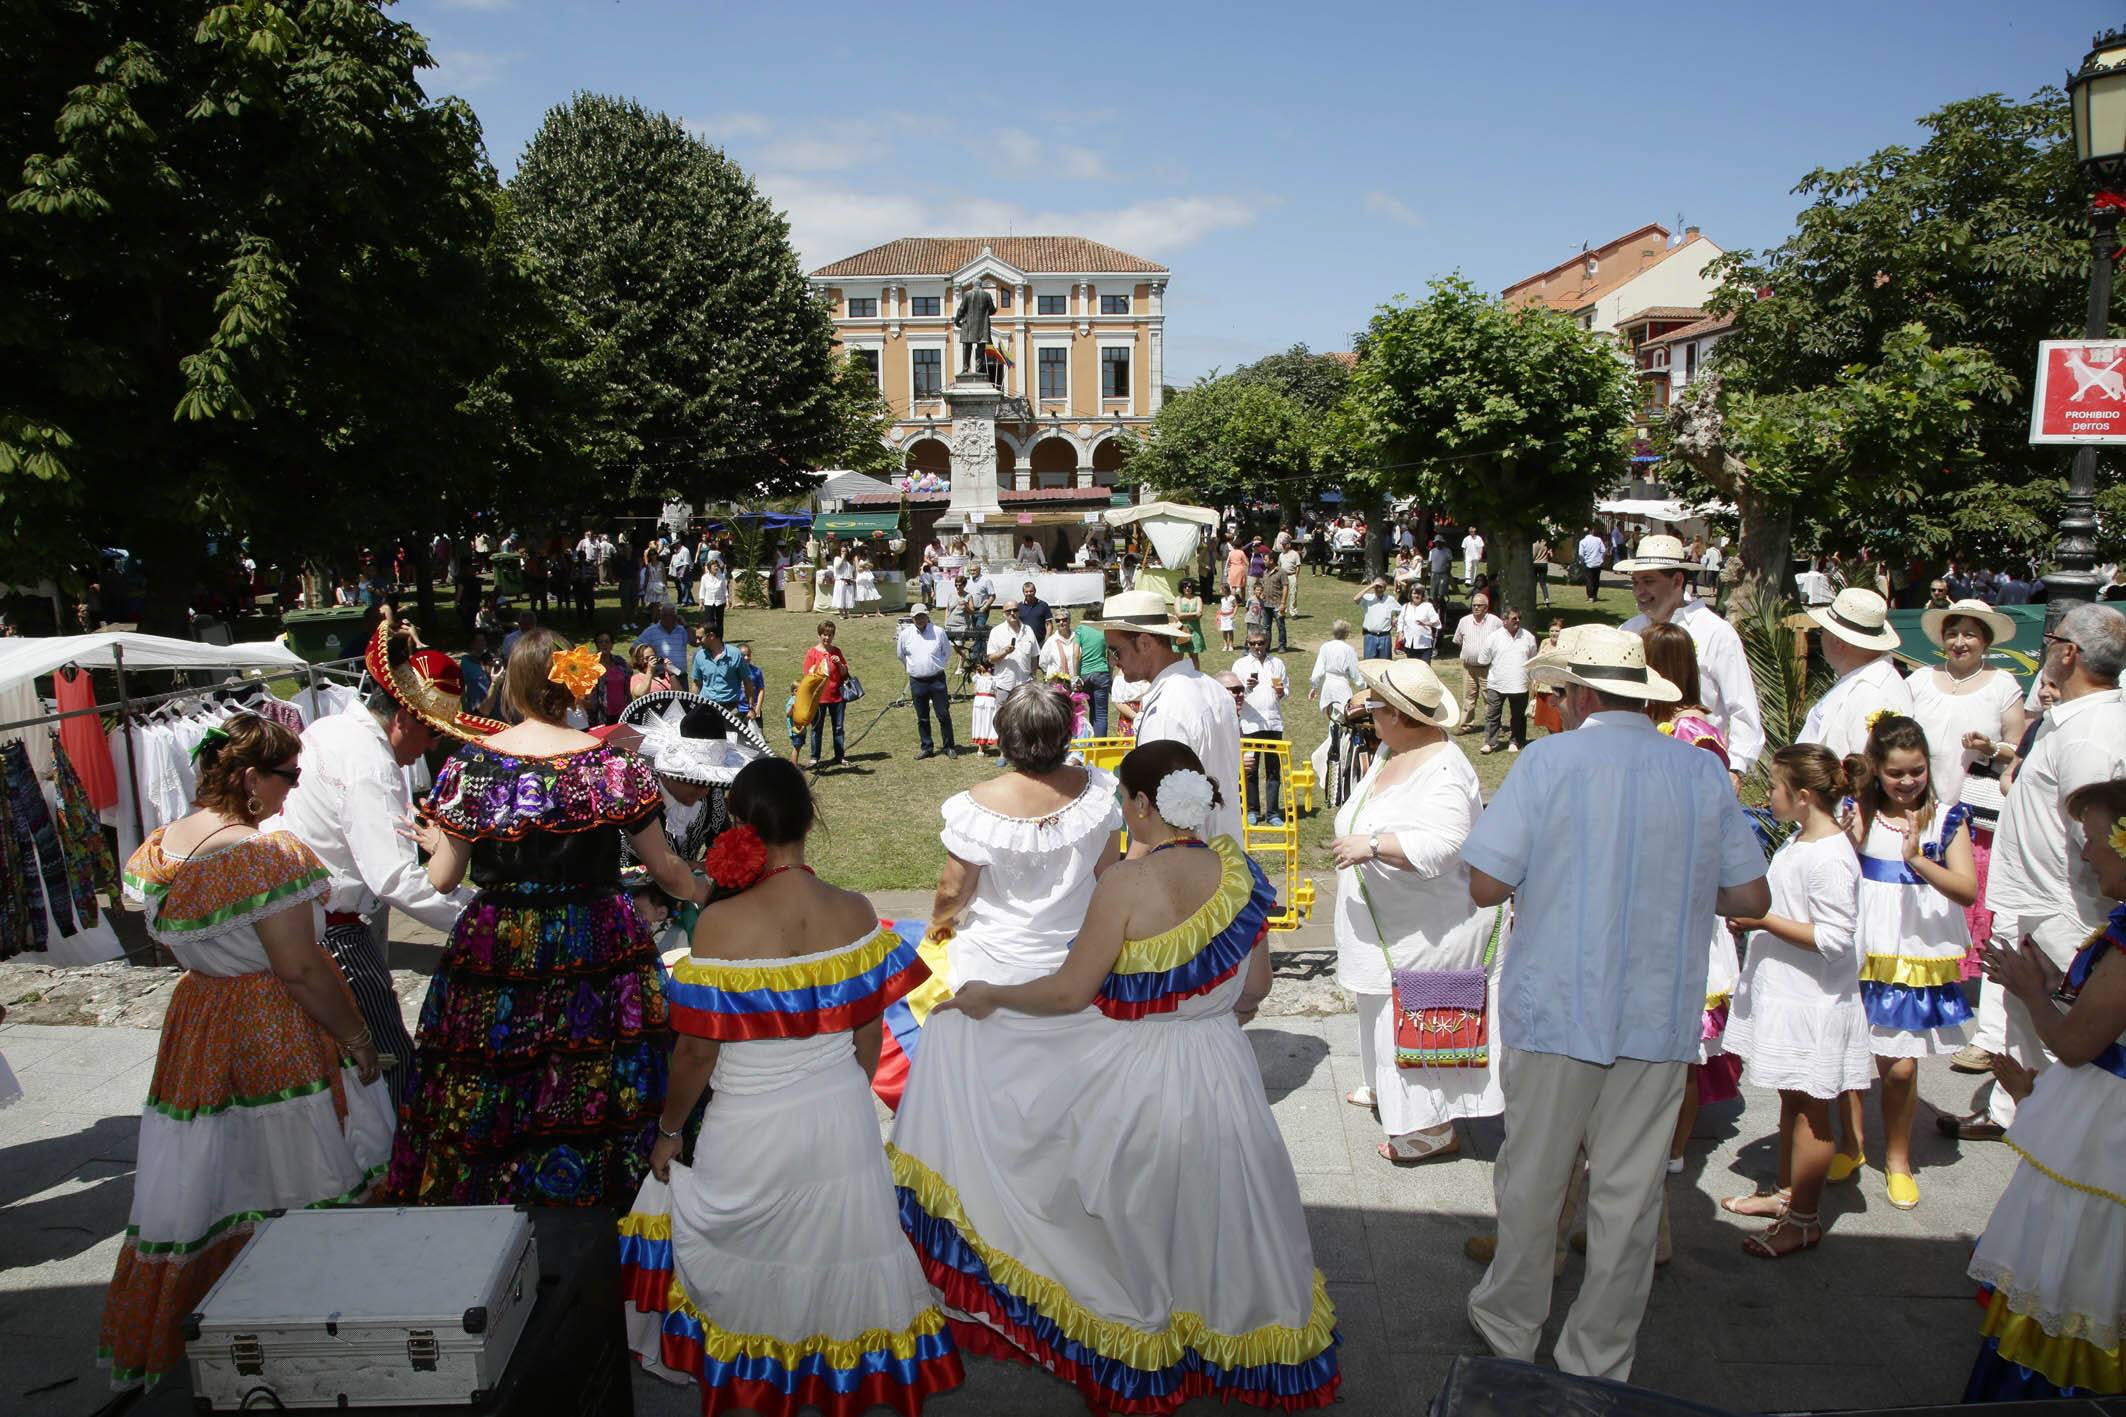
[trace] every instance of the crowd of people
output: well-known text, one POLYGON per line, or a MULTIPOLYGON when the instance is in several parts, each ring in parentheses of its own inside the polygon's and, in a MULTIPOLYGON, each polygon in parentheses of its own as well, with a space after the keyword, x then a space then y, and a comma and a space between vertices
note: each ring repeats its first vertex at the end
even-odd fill
MULTIPOLYGON (((151 1381, 181 1359, 178 1324, 270 1210, 327 1203, 613 1205, 634 1349, 649 1372, 702 1387, 705 1410, 886 1403, 908 1413, 960 1382, 964 1352, 1028 1361, 1099 1407, 1163 1413, 1200 1394, 1289 1411, 1330 1402, 1339 1382, 1334 1308, 1314 1264, 1296 1181, 1241 1032, 1272 988, 1264 922, 1276 892, 1245 851, 1246 822, 1281 818, 1276 760, 1244 761, 1241 737, 1282 737, 1291 681, 1281 618, 1254 618, 1229 671, 1205 672, 1204 597, 1128 588, 1076 623, 1025 575, 1017 600, 969 590, 981 567, 940 562, 956 627, 915 606, 895 637, 927 753, 957 751, 946 680, 964 654, 977 695, 969 740, 995 748, 999 773, 941 805, 943 867, 928 919, 891 923, 806 864, 815 811, 795 726, 802 695, 816 764, 856 686, 830 614, 792 689, 787 760, 760 735, 760 675, 707 624, 698 642, 668 605, 624 659, 526 620, 491 660, 468 664, 379 626, 363 701, 296 734, 243 714, 201 743, 198 811, 154 833, 127 866, 128 891, 184 966, 145 1111, 133 1216, 105 1309, 103 1354, 120 1382, 151 1381), (410 1035, 384 969, 382 917, 396 908, 446 931, 448 943, 410 1035), (871 1090, 887 1053, 905 1060, 888 1146, 881 1152, 871 1090), (1078 761, 1074 742, 1126 726, 1136 742, 1113 775, 1078 761), (442 744, 454 750, 417 812, 399 768, 442 744)), ((1583 1175, 1586 1276, 1554 1348, 1566 1372, 1624 1380, 1667 1231, 1663 1178, 1680 1167, 1696 1106, 1752 1085, 1779 1094, 1774 1186, 1724 1199, 1751 1257, 1786 1258, 1824 1243, 1830 1188, 1859 1182, 1875 1149, 1889 1206, 1919 1207, 1917 1059, 1942 1054, 1990 1079, 1981 1107, 1936 1119, 1952 1136, 2005 1139, 2022 1161, 1970 1262, 1986 1297, 1971 1399, 2126 1390, 2115 1356, 2126 1297, 2126 721, 2126 615, 2101 604, 2071 610, 2047 636, 2037 704, 1987 658, 2012 626, 1982 599, 1950 600, 1921 617, 1941 664, 1901 674, 1884 596, 1851 586, 1809 612, 1835 679, 1792 743, 1772 751, 1740 638, 1705 600, 1701 553, 1659 534, 1603 563, 1629 577, 1638 615, 1621 627, 1559 626, 1544 642, 1483 593, 1449 629, 1423 576, 1361 590, 1362 650, 1340 619, 1315 658, 1308 697, 1365 743, 1334 821, 1336 976, 1356 1000, 1362 1082, 1345 1100, 1374 1114, 1384 1163, 1423 1166, 1456 1156, 1458 1120, 1502 1116, 1495 1235, 1476 1237, 1468 1318, 1495 1353, 1534 1358, 1583 1175), (1489 750, 1519 753, 1488 805, 1456 737, 1483 713, 1489 750), (1471 695, 1460 699, 1432 668, 1444 641, 1457 648, 1471 695), (1527 736, 1530 692, 1543 691, 1559 732, 1527 736), (1746 810, 1739 785, 1767 757, 1768 803, 1746 810)), ((1236 535, 1213 561, 1227 594, 1290 605, 1301 543, 1242 548, 1236 535)))

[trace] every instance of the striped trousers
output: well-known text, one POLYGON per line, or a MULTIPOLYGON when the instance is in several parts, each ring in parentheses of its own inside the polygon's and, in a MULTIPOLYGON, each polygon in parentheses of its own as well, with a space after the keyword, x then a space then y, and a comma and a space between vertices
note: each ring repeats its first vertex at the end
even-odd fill
POLYGON ((370 924, 358 921, 328 926, 320 942, 347 979, 364 1022, 371 1033, 378 1053, 394 1055, 398 1064, 383 1073, 395 1109, 402 1105, 413 1062, 414 1043, 406 1028, 381 943, 372 934, 370 924))

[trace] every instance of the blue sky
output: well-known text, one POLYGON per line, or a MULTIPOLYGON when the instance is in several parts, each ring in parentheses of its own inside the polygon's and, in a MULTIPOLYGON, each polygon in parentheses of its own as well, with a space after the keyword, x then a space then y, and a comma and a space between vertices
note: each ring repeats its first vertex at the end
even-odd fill
POLYGON ((1917 137, 1916 118, 1948 101, 1994 90, 2024 97, 2078 65, 2093 31, 2120 16, 2099 0, 1673 4, 1624 18, 1617 7, 1493 0, 1477 5, 1176 3, 1020 7, 639 0, 402 0, 395 13, 427 35, 440 66, 423 78, 431 92, 458 92, 480 113, 492 157, 506 176, 546 110, 579 89, 622 94, 681 118, 743 165, 788 218, 807 269, 901 235, 1078 234, 1169 265, 1167 373, 1175 384, 1300 342, 1341 350, 1378 304, 1454 270, 1495 289, 1650 221, 1695 224, 1722 247, 1766 248, 1790 231, 1799 177, 1917 137))

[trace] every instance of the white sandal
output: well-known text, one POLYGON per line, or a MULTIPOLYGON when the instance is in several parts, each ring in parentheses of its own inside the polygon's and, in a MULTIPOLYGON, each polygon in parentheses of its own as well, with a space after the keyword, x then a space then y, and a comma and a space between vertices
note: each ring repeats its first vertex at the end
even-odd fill
POLYGON ((1392 1164, 1407 1165, 1458 1153, 1459 1141, 1452 1124, 1435 1129, 1424 1129, 1397 1137, 1392 1137, 1376 1146, 1377 1153, 1392 1164))
POLYGON ((1361 1086, 1345 1094, 1344 1100, 1350 1105, 1370 1109, 1377 1106, 1377 1094, 1371 1086, 1361 1086))

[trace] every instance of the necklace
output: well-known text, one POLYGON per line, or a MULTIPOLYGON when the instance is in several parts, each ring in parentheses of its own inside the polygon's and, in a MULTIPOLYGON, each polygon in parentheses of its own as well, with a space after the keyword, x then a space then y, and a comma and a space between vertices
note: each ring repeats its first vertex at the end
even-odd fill
POLYGON ((793 864, 775 867, 764 872, 754 881, 755 886, 764 882, 769 878, 790 870, 798 870, 817 876, 812 867, 803 863, 793 863, 793 864))
POLYGON ((1985 665, 1981 662, 1967 673, 1958 674, 1952 666, 1946 663, 1941 667, 1951 682, 1951 688, 1947 691, 1952 694, 1962 694, 1968 692, 1970 687, 1985 673, 1985 665))
POLYGON ((1172 838, 1152 848, 1153 853, 1174 847, 1185 846, 1195 846, 1200 847, 1206 845, 1203 841, 1193 835, 1180 835, 1172 838))

